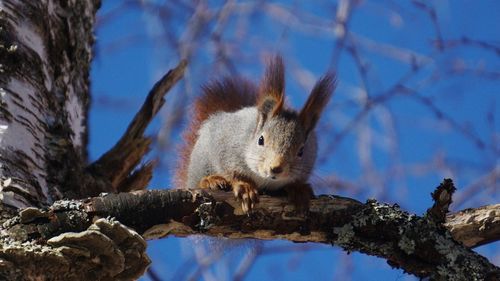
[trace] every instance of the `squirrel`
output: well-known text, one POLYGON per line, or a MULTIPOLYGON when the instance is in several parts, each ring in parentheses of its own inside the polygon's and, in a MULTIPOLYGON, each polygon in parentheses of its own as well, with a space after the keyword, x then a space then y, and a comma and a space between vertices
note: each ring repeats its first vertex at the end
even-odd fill
POLYGON ((315 163, 317 151, 317 141, 314 129, 335 88, 336 80, 334 73, 327 73, 314 86, 305 104, 299 112, 293 110, 284 106, 285 92, 284 64, 281 56, 275 56, 269 63, 259 87, 246 80, 238 78, 228 78, 210 83, 203 87, 203 94, 194 102, 194 114, 191 124, 184 135, 185 145, 181 149, 181 163, 177 170, 177 186, 190 188, 195 187, 215 189, 232 190, 236 198, 241 200, 242 209, 246 214, 253 209, 258 201, 259 193, 285 191, 291 203, 301 210, 308 208, 310 199, 314 196, 311 186, 307 182, 315 163))

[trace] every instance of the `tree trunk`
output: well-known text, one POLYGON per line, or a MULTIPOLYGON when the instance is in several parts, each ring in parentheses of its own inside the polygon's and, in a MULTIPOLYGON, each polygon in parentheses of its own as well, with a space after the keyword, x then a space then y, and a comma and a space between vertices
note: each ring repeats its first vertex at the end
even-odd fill
MULTIPOLYGON (((87 131, 87 120, 89 101, 89 72, 92 55, 94 21, 96 12, 100 5, 100 1, 55 1, 51 0, 29 1, 3 0, 0 4, 0 153, 0 216, 3 223, 13 216, 15 209, 33 206, 45 207, 62 198, 77 197, 87 192, 82 186, 83 173, 86 161, 87 131)), ((0 258, 0 275, 9 280, 35 279, 68 280, 78 276, 83 268, 72 268, 70 259, 61 254, 61 250, 37 244, 32 241, 23 244, 3 237, 0 258)))
POLYGON ((82 169, 74 168, 86 162, 87 128, 87 119, 89 100, 89 74, 92 45, 94 40, 92 31, 96 12, 100 4, 99 1, 19 1, 7 0, 2 3, 0 22, 2 29, 0 35, 0 56, 2 63, 1 88, 0 145, 0 174, 3 184, 1 195, 3 204, 13 207, 43 206, 69 195, 77 196, 75 184, 79 177, 78 173, 82 169))

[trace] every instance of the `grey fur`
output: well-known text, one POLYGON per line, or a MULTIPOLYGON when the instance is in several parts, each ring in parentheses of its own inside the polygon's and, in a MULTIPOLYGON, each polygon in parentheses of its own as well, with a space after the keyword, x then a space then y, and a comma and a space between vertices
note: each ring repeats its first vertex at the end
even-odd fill
POLYGON ((235 172, 250 178, 257 184, 258 189, 279 189, 288 183, 297 182, 306 182, 311 172, 316 158, 317 150, 316 134, 312 131, 308 137, 298 118, 297 113, 290 111, 286 111, 282 114, 272 117, 263 122, 257 107, 247 107, 232 113, 224 112, 217 112, 208 119, 204 121, 198 133, 198 137, 192 151, 189 161, 187 177, 187 186, 196 188, 203 177, 214 174, 225 175, 230 175, 235 172), (280 162, 284 168, 284 172, 277 175, 272 174, 269 169, 277 158, 284 160, 280 162), (265 136, 263 145, 258 145, 259 136, 265 136), (302 158, 298 156, 299 151, 304 145, 302 158))

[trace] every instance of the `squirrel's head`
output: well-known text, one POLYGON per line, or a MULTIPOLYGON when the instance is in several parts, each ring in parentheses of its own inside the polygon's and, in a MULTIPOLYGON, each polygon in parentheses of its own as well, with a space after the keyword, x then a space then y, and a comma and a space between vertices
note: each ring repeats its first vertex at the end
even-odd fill
POLYGON ((281 57, 275 57, 269 64, 259 90, 258 107, 258 118, 255 130, 246 151, 246 161, 251 170, 266 180, 283 182, 306 181, 311 172, 316 158, 316 138, 314 132, 315 126, 331 96, 335 85, 335 77, 332 73, 325 75, 317 82, 303 108, 298 112, 288 109, 284 107, 284 92, 285 84, 283 63, 281 57))

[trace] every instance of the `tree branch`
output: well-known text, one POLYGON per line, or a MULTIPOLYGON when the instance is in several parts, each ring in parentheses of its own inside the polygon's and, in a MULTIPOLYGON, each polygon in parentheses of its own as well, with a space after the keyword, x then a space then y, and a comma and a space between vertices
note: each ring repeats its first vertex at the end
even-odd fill
POLYGON ((479 246, 500 240, 500 204, 493 204, 495 205, 490 205, 472 209, 467 209, 448 215, 444 225, 451 233, 454 239, 461 242, 468 247, 475 247, 479 246))
MULTIPOLYGON (((284 239, 296 242, 313 242, 337 245, 348 251, 356 251, 384 258, 393 267, 401 268, 407 272, 420 277, 430 277, 437 280, 480 280, 500 278, 500 269, 481 256, 451 238, 450 233, 441 225, 428 218, 416 216, 403 211, 396 205, 391 206, 370 200, 364 204, 352 199, 335 196, 323 195, 313 199, 307 215, 298 214, 285 198, 263 196, 251 215, 245 215, 231 193, 219 191, 193 190, 152 190, 129 193, 113 194, 77 201, 60 201, 44 212, 33 208, 22 211, 16 223, 12 223, 7 232, 10 237, 37 239, 44 241, 69 231, 83 231, 98 217, 114 217, 123 224, 133 228, 146 239, 160 238, 169 235, 186 236, 194 233, 233 238, 284 239)), ((447 216, 447 227, 458 240, 464 231, 470 234, 483 231, 475 224, 465 226, 457 222, 464 220, 460 213, 447 216)), ((488 241, 500 240, 500 219, 489 219, 487 227, 498 231, 489 233, 497 236, 487 236, 488 241)), ((500 205, 485 207, 490 217, 493 212, 500 212, 500 205)), ((477 245, 486 242, 478 238, 471 245, 477 245)), ((464 211, 471 217, 472 210, 464 211)))
MULTIPOLYGON (((100 190, 103 191, 124 192, 141 189, 149 184, 152 176, 153 164, 150 162, 138 168, 137 167, 141 160, 149 150, 151 139, 143 136, 144 132, 151 121, 161 108, 165 101, 164 97, 169 90, 182 78, 187 64, 187 60, 182 60, 177 66, 166 73, 153 87, 150 91, 143 105, 137 113, 124 134, 121 138, 109 151, 104 154, 96 161, 90 165, 88 169, 95 177, 103 179, 109 182, 110 190, 100 190)), ((88 194, 91 196, 96 194, 88 194)))

